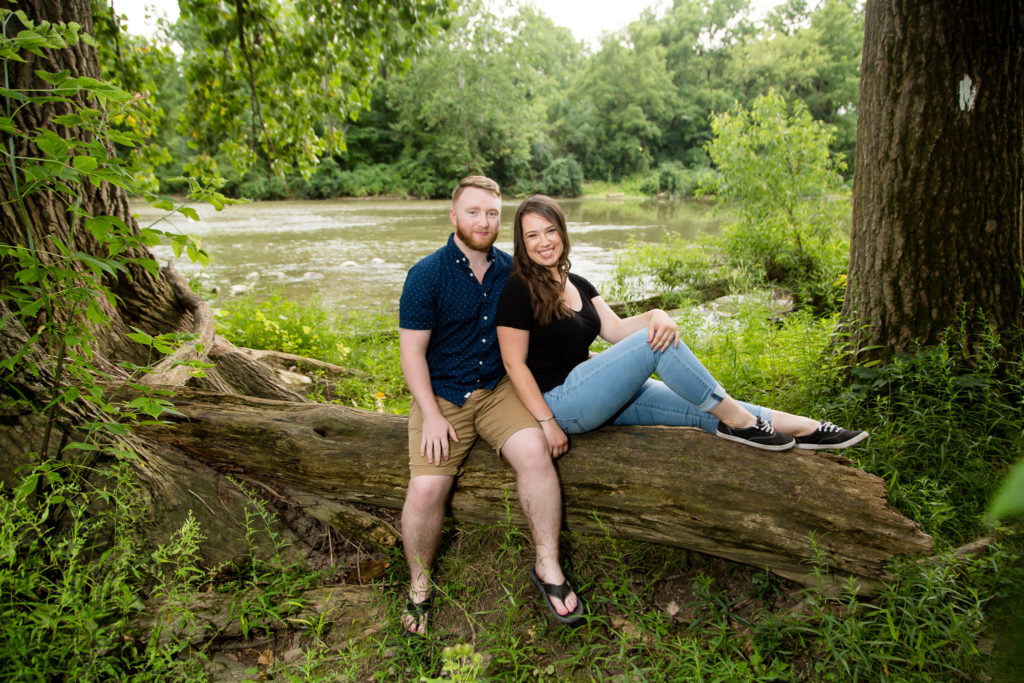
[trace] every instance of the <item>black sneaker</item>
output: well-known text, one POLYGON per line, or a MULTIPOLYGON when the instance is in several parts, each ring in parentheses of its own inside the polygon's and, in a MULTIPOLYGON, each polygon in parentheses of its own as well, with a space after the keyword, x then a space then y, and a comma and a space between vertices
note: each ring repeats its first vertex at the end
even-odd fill
POLYGON ((796 437, 796 447, 804 449, 841 449, 857 444, 869 436, 868 432, 860 430, 847 430, 829 422, 822 422, 817 430, 807 435, 796 437))
POLYGON ((777 433, 769 423, 759 417, 754 426, 743 428, 732 428, 719 421, 717 436, 724 439, 752 446, 760 449, 772 451, 782 451, 792 448, 796 442, 793 437, 777 433))

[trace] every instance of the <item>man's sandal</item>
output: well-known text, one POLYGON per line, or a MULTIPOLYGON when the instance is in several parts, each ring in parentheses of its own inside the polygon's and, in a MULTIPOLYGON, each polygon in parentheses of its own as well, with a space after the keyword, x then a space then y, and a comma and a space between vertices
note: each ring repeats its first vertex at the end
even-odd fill
POLYGON ((401 630, 403 636, 411 638, 422 638, 426 637, 426 630, 432 606, 432 597, 429 597, 418 603, 408 600, 402 618, 401 630), (420 633, 418 630, 422 626, 425 633, 420 633), (410 618, 407 622, 406 617, 410 618))
POLYGON ((531 568, 531 578, 540 591, 551 613, 558 622, 570 625, 580 623, 584 619, 583 615, 585 608, 582 600, 577 594, 577 606, 572 612, 564 615, 558 613, 551 599, 553 597, 558 599, 564 603, 566 598, 573 592, 567 580, 558 585, 545 583, 541 581, 534 568, 531 568))

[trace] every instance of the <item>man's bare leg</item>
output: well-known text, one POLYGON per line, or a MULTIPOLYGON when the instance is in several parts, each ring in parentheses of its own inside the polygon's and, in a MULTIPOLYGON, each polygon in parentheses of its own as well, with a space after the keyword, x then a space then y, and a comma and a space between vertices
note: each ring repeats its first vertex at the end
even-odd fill
MULTIPOLYGON (((502 448, 502 455, 516 472, 518 493, 524 513, 528 520, 536 551, 535 571, 542 582, 556 585, 564 582, 565 578, 559 563, 558 543, 561 521, 561 497, 558 477, 548 450, 546 439, 540 429, 532 428, 517 432, 507 439, 502 448)), ((578 603, 576 594, 572 592, 563 603, 555 597, 551 598, 556 610, 564 616, 575 610, 578 603)))
MULTIPOLYGON (((430 571, 441 539, 446 501, 454 480, 454 476, 442 475, 421 475, 410 479, 402 514, 402 533, 404 550, 410 573, 410 587, 409 598, 416 604, 430 597, 430 571)), ((411 614, 403 617, 403 629, 424 635, 426 624, 417 622, 411 614)))

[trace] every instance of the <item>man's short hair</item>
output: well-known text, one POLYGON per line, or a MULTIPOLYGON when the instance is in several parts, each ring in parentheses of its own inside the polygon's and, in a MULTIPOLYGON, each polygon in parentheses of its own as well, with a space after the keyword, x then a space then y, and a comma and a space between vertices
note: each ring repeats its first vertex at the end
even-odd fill
POLYGON ((500 199, 501 195, 499 185, 493 180, 485 176, 477 175, 471 175, 460 180, 452 195, 452 202, 454 203, 466 188, 471 187, 479 188, 492 193, 500 199))

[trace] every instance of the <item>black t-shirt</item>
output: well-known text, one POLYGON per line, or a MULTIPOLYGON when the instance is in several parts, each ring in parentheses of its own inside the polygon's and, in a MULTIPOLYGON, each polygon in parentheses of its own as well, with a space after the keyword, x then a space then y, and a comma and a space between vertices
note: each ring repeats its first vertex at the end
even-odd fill
POLYGON ((600 319, 591 299, 601 295, 585 278, 570 273, 569 278, 580 293, 583 303, 581 310, 574 313, 572 317, 553 319, 548 325, 540 326, 535 319, 527 285, 515 276, 511 277, 501 295, 497 310, 496 325, 526 330, 530 333, 526 364, 531 371, 541 391, 545 392, 562 384, 569 373, 575 366, 588 359, 590 346, 600 331, 600 319))

